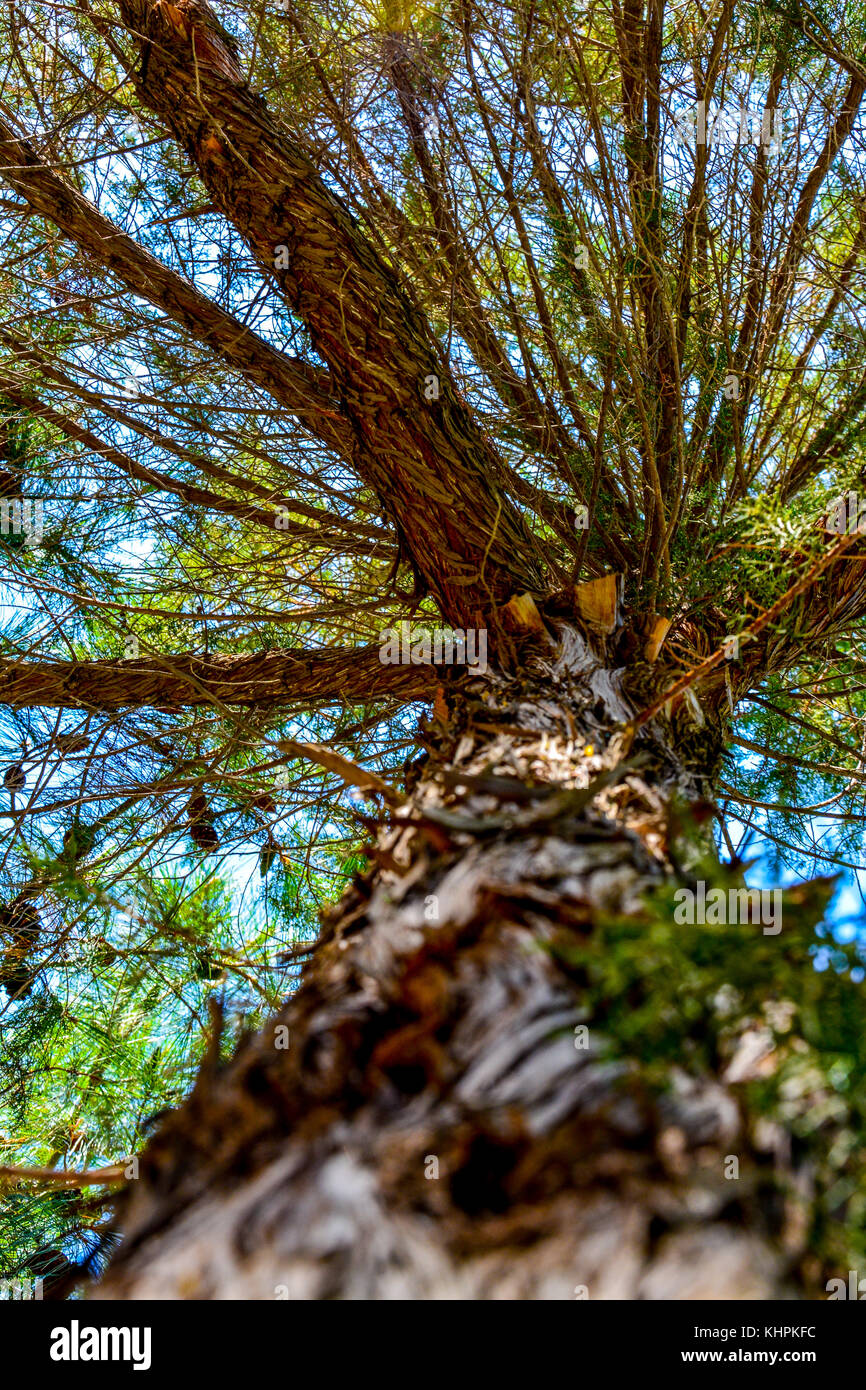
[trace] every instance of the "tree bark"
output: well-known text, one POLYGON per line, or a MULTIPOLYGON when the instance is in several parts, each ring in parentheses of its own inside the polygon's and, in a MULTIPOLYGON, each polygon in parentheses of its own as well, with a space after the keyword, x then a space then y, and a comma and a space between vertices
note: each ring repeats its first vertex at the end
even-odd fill
POLYGON ((3 180, 38 214, 56 226, 100 266, 108 269, 132 292, 157 307, 298 418, 312 434, 344 458, 351 458, 356 442, 332 395, 326 373, 277 349, 166 266, 98 210, 74 185, 39 156, 29 141, 0 114, 0 168, 3 180))
POLYGON ((749 1181, 754 1155, 730 1086, 692 1066, 672 1067, 668 1091, 656 1095, 640 1081, 637 1056, 612 1055, 586 1005, 586 982, 571 952, 590 943, 604 918, 642 919, 642 899, 689 870, 675 846, 672 800, 705 806, 721 745, 720 727, 710 719, 700 731, 650 720, 630 745, 625 729, 633 711, 621 680, 572 627, 561 627, 556 643, 527 655, 518 674, 465 678, 422 731, 427 755, 409 771, 406 804, 392 808, 369 855, 372 867, 328 915, 298 991, 271 1023, 227 1064, 206 1063, 190 1098, 153 1137, 122 1202, 123 1243, 96 1296, 128 1299, 413 1298, 764 1298, 786 1294, 785 1254, 771 1205, 749 1181), (732 1152, 741 1163, 736 1208, 722 1166, 732 1152))
POLYGON ((184 0, 167 7, 148 0, 117 0, 120 12, 143 55, 135 83, 140 100, 161 119, 190 157, 216 208, 231 222, 307 328, 316 351, 329 368, 333 386, 358 443, 353 455, 357 474, 373 488, 394 521, 421 587, 431 593, 446 621, 463 628, 498 626, 498 611, 517 593, 543 594, 548 587, 541 550, 522 513, 502 487, 503 462, 454 385, 449 364, 411 294, 318 173, 313 163, 243 78, 236 47, 205 0, 184 0))
POLYGON ((108 711, 148 707, 166 708, 208 705, 255 705, 273 708, 320 703, 362 703, 379 699, 420 700, 433 698, 439 678, 434 667, 382 664, 377 647, 357 648, 324 647, 311 650, 271 651, 233 656, 158 655, 115 662, 33 661, 0 658, 0 703, 15 708, 49 707, 108 711))

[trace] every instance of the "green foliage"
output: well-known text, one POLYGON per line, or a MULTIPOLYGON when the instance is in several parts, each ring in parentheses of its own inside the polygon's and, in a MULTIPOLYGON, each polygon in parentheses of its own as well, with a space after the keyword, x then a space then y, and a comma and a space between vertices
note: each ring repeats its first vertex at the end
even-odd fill
MULTIPOLYGON (((752 227, 757 149, 711 150, 698 185, 695 159, 672 140, 674 117, 693 104, 715 17, 689 4, 664 8, 658 144, 624 110, 618 21, 607 5, 298 0, 290 9, 229 3, 220 16, 250 61, 250 80, 411 292, 481 429, 500 449, 504 491, 520 499, 558 590, 574 569, 623 574, 627 612, 665 612, 696 629, 739 631, 782 595, 828 543, 817 523, 833 494, 866 478, 860 311, 862 197, 858 127, 820 188, 789 305, 771 333, 740 333, 756 286, 767 301, 792 241, 793 209, 851 78, 825 51, 829 41, 862 55, 866 11, 834 0, 748 2, 723 11, 717 99, 762 103, 774 73, 798 123, 791 143, 767 160, 768 201, 758 243, 752 227), (652 525, 661 328, 679 334, 671 494, 661 530, 652 525), (593 501, 590 535, 567 535, 569 508, 593 501), (735 366, 748 389, 736 410, 721 390, 735 366), (417 120, 408 130, 396 71, 411 82, 417 120), (805 484, 790 497, 784 480, 811 449, 805 484), (854 255, 853 293, 836 296, 842 267, 854 255)), ((0 897, 0 1161, 75 1167, 110 1162, 140 1147, 155 1114, 188 1094, 205 1042, 209 998, 223 1001, 226 1050, 294 986, 297 966, 281 964, 287 949, 316 935, 318 912, 364 864, 359 821, 341 783, 312 766, 286 768, 280 738, 329 743, 396 780, 415 716, 390 704, 290 710, 215 701, 197 708, 3 711, 0 763, 24 769, 25 786, 5 785, 0 897), (22 935, 12 909, 25 891, 40 930, 22 935)), ((0 500, 25 491, 47 507, 43 545, 3 534, 0 655, 19 661, 123 660, 134 637, 141 660, 370 643, 397 618, 436 616, 430 598, 419 604, 386 507, 335 454, 195 336, 78 252, 50 223, 11 198, 0 210, 6 255, 0 277, 3 370, 109 451, 0 398, 0 500), (237 508, 290 500, 289 531, 238 520, 237 508), (136 476, 117 457, 163 473, 174 487, 136 476), (209 488, 213 506, 189 502, 187 488, 209 488), (141 371, 140 395, 123 390, 130 370, 141 371)), ((778 1030, 779 1069, 749 1092, 758 1112, 782 1115, 819 1164, 829 1217, 844 1194, 850 1247, 860 1239, 863 1067, 856 951, 814 931, 815 903, 788 918, 780 941, 748 928, 674 928, 664 903, 640 922, 607 922, 572 958, 617 1050, 640 1050, 650 1085, 673 1063, 716 1069, 747 1019, 778 1030)), ((73 13, 36 0, 4 11, 2 101, 72 182, 142 246, 276 347, 320 368, 310 334, 162 126, 142 107, 129 74, 134 45, 107 0, 73 13)), ((802 649, 803 605, 786 609, 767 638, 767 668, 722 711, 734 744, 713 793, 742 850, 754 838, 770 874, 807 876, 827 863, 855 872, 863 858, 864 616, 840 603, 841 622, 802 649)), ((50 1252, 110 1236, 93 1196, 19 1188, 9 1193, 0 1227, 0 1269, 23 1270, 37 1247, 50 1252)), ((345 416, 346 402, 325 385, 328 418, 345 416)))

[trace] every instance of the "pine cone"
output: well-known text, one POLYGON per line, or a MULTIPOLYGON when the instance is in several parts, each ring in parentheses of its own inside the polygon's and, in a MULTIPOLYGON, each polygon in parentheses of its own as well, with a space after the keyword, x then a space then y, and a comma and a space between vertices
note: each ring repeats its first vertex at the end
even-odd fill
POLYGON ((70 858, 76 863, 83 858, 93 849, 97 836, 96 827, 82 823, 76 823, 65 832, 63 842, 64 855, 70 858))
POLYGON ((28 995, 32 987, 34 973, 28 965, 22 961, 20 952, 13 946, 8 949, 0 962, 0 984, 10 998, 15 997, 22 998, 28 995))
POLYGON ((190 838, 198 848, 208 852, 213 851, 219 848, 219 838, 212 820, 208 817, 204 816, 191 823, 189 828, 190 838))
POLYGON ((29 949, 37 941, 41 931, 41 923, 37 910, 24 895, 20 895, 9 905, 0 907, 0 933, 11 936, 15 945, 22 949, 29 949))
POLYGON ((55 746, 57 750, 65 755, 69 755, 83 751, 89 747, 90 741, 88 737, 80 734, 69 733, 60 735, 55 739, 55 746))
POLYGON ((4 772, 3 781, 4 786, 10 791, 14 792, 23 790, 26 785, 26 776, 22 763, 18 762, 9 766, 4 772))

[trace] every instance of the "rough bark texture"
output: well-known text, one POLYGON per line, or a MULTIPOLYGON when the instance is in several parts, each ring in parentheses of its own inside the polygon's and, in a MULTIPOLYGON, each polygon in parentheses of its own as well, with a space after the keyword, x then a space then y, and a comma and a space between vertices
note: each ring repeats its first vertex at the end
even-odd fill
POLYGON ((235 45, 203 0, 181 0, 178 5, 159 5, 147 0, 120 0, 120 13, 140 44, 143 64, 136 83, 140 99, 163 120, 192 160, 216 207, 232 222, 308 328, 315 349, 330 369, 334 391, 358 441, 354 460, 359 475, 372 486, 405 536, 418 580, 433 594, 445 619, 461 627, 496 624, 496 609, 519 591, 544 592, 545 582, 535 544, 521 512, 497 484, 503 473, 501 461, 456 390, 444 355, 406 288, 363 234, 342 202, 328 188, 311 161, 243 79, 235 45))
POLYGON ((124 708, 191 706, 213 704, 282 706, 315 702, 358 702, 396 697, 404 700, 432 698, 438 679, 435 667, 381 664, 378 648, 322 648, 310 651, 271 651, 249 655, 203 657, 181 654, 108 662, 0 660, 0 703, 13 707, 56 707, 112 711, 124 708))
POLYGON ((42 159, 27 139, 0 115, 0 166, 3 180, 21 196, 35 212, 48 219, 100 265, 109 269, 134 293, 158 307, 288 409, 316 436, 344 457, 352 454, 354 441, 336 402, 329 397, 327 374, 276 349, 238 319, 223 310, 150 253, 105 216, 69 181, 42 159))
POLYGON ((468 678, 426 730, 427 754, 408 778, 409 802, 392 813, 371 853, 376 865, 330 913, 299 990, 274 1021, 226 1066, 206 1065, 188 1102, 167 1119, 142 1156, 139 1179, 128 1187, 121 1221, 126 1239, 98 1294, 107 1298, 571 1298, 585 1289, 591 1298, 762 1298, 786 1294, 785 1258, 771 1211, 750 1177, 750 1143, 736 1098, 718 1079, 674 1069, 671 1088, 658 1095, 640 1083, 633 1058, 611 1056, 586 1010, 580 972, 567 964, 569 944, 590 942, 600 915, 641 913, 641 895, 671 879, 670 798, 701 801, 719 752, 719 727, 702 729, 686 759, 667 724, 648 723, 631 749, 621 731, 631 711, 616 674, 598 662, 580 633, 563 626, 557 644, 528 658, 519 677, 468 678), (736 1212, 722 1171, 725 1154, 741 1159, 736 1212), (589 1047, 576 1047, 575 1026, 589 1024, 589 1047))

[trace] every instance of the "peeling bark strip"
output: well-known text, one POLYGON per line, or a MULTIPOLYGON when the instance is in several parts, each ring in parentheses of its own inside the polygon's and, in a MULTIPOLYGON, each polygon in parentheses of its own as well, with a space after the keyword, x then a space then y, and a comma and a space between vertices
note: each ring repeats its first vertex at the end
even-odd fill
POLYGON ((311 651, 272 651, 250 655, 203 657, 181 654, 115 662, 31 661, 0 660, 0 704, 16 708, 55 707, 93 709, 109 712, 125 708, 198 706, 216 703, 277 707, 307 702, 367 702, 379 699, 431 700, 442 675, 432 666, 381 665, 378 648, 322 648, 311 651))
POLYGON ((643 728, 626 763, 614 732, 631 714, 615 673, 599 665, 576 632, 563 628, 555 656, 537 660, 518 677, 467 678, 427 735, 428 758, 405 806, 395 808, 370 855, 377 865, 324 920, 324 930, 297 993, 227 1067, 205 1066, 191 1096, 152 1139, 122 1202, 125 1238, 96 1297, 136 1299, 411 1298, 572 1298, 580 1287, 596 1298, 764 1298, 785 1293, 782 1241, 760 1184, 742 1181, 733 1204, 723 1156, 735 1152, 746 1180, 755 1158, 734 1093, 711 1076, 674 1067, 666 1094, 648 1093, 631 1058, 611 1056, 585 1004, 585 977, 568 961, 605 916, 637 917, 643 892, 671 881, 668 809, 672 796, 701 797, 718 751, 718 732, 705 731, 691 749, 702 765, 686 764, 657 724, 643 728), (588 1024, 588 1047, 577 1048, 575 1029, 588 1024))
POLYGON ((164 122, 190 156, 216 207, 233 223, 309 329, 315 347, 331 371, 336 392, 358 437, 357 469, 393 515, 414 563, 447 620, 459 627, 496 626, 495 611, 517 591, 544 592, 536 547, 520 511, 496 488, 501 463, 457 395, 442 353, 409 295, 304 154, 243 80, 234 44, 204 0, 119 0, 119 10, 143 52, 137 87, 140 99, 164 122), (281 270, 276 248, 287 247, 289 268, 281 270), (434 377, 436 394, 425 399, 425 382, 434 377))

